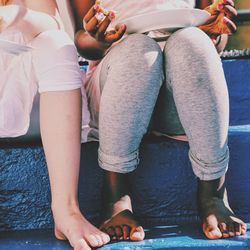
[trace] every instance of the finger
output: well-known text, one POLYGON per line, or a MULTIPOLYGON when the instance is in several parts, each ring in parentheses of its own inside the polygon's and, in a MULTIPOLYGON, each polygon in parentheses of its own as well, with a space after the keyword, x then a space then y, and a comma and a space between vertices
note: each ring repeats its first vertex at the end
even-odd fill
POLYGON ((90 7, 90 9, 84 17, 83 20, 86 24, 87 23, 95 16, 96 12, 94 8, 94 7, 93 5, 91 9, 90 7))
POLYGON ((105 36, 105 42, 110 43, 112 43, 118 41, 124 34, 126 30, 126 25, 122 25, 118 27, 117 27, 114 34, 114 32, 108 32, 105 36))
POLYGON ((99 26, 99 27, 96 34, 97 35, 97 39, 101 41, 104 40, 104 35, 111 21, 110 20, 108 17, 105 17, 105 18, 101 23, 99 26))
POLYGON ((233 7, 235 6, 234 1, 232 0, 225 0, 224 3, 224 5, 229 5, 233 7))
POLYGON ((85 23, 85 27, 84 25, 85 31, 86 31, 92 35, 95 35, 98 29, 98 20, 94 17, 92 17, 89 22, 85 23))
POLYGON ((233 7, 229 5, 226 5, 224 8, 224 12, 226 17, 230 19, 231 19, 237 16, 237 10, 233 7))
POLYGON ((215 45, 216 45, 220 42, 218 40, 219 36, 213 34, 211 35, 210 36, 210 37, 212 41, 214 44, 215 45))
POLYGON ((223 30, 223 34, 231 34, 236 32, 237 28, 235 24, 231 20, 226 17, 225 18, 224 16, 223 21, 226 25, 223 30))

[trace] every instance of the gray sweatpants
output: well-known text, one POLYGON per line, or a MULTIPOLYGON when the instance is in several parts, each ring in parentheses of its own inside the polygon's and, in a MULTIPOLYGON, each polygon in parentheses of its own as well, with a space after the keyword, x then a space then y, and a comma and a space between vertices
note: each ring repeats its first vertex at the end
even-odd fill
POLYGON ((139 161, 138 150, 141 140, 149 128, 160 132, 172 135, 186 134, 190 145, 189 157, 191 161, 194 173, 202 180, 212 180, 223 176, 227 169, 229 158, 229 152, 227 144, 227 139, 229 116, 229 105, 227 88, 221 62, 214 46, 206 34, 196 28, 185 28, 174 33, 167 41, 163 52, 155 41, 145 35, 137 34, 130 35, 110 51, 103 60, 99 81, 101 88, 101 97, 99 111, 99 124, 99 138, 100 142, 99 153, 99 165, 106 170, 121 173, 127 173, 133 171, 137 166, 139 161))

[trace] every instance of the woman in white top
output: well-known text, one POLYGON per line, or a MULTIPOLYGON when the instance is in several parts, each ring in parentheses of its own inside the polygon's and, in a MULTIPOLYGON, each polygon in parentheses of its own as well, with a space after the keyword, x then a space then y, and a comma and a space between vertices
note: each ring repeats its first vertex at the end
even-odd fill
POLYGON ((121 39, 125 33, 126 27, 122 22, 127 18, 161 9, 194 8, 195 0, 141 0, 137 1, 111 0, 103 0, 101 6, 93 0, 84 1, 74 0, 73 4, 78 26, 78 31, 75 38, 79 53, 88 59, 92 59, 86 87, 91 114, 91 125, 94 131, 91 136, 96 138, 99 132, 100 145, 99 150, 99 164, 105 170, 106 214, 101 228, 114 239, 122 239, 141 240, 145 237, 143 229, 133 216, 127 181, 127 174, 135 169, 138 164, 138 149, 142 138, 149 128, 173 136, 186 134, 189 142, 190 148, 189 156, 194 172, 198 178, 198 206, 203 225, 203 232, 210 239, 224 238, 244 234, 246 230, 246 224, 234 215, 228 204, 224 182, 229 158, 229 153, 227 143, 228 119, 228 97, 226 84, 220 59, 213 43, 220 43, 220 35, 224 33, 229 34, 235 31, 236 27, 230 19, 236 13, 232 0, 223 1, 217 0, 207 9, 212 15, 206 24, 198 28, 185 28, 173 33, 167 40, 163 52, 157 43, 146 35, 138 34, 133 34, 121 39), (116 11, 117 18, 113 21, 113 12, 106 12, 105 9, 116 11), (121 22, 119 26, 114 25, 121 22), (208 37, 201 29, 209 35, 208 37))
POLYGON ((77 53, 74 43, 64 31, 61 20, 58 14, 56 2, 52 0, 21 0, 5 1, 1 0, 0 5, 1 27, 0 38, 4 39, 33 47, 31 51, 16 56, 1 49, 0 58, 0 137, 13 137, 25 134, 29 126, 30 113, 35 95, 38 91, 40 95, 40 127, 49 173, 52 198, 52 208, 55 224, 55 234, 57 238, 63 240, 68 239, 74 249, 88 249, 101 246, 109 241, 109 236, 90 224, 84 217, 80 211, 77 198, 80 157, 81 111, 81 97, 82 77, 79 69, 77 53))

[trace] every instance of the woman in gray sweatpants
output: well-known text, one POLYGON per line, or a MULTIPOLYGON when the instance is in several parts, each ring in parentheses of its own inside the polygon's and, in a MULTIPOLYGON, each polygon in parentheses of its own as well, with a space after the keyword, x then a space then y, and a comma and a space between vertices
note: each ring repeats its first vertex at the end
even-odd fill
POLYGON ((139 146, 144 135, 151 129, 170 135, 182 135, 186 133, 190 147, 189 156, 195 174, 198 178, 198 206, 203 225, 203 232, 210 239, 240 235, 246 233, 246 225, 240 219, 236 218, 228 204, 224 181, 229 159, 227 140, 229 117, 229 106, 228 93, 221 61, 213 44, 206 34, 198 28, 189 27, 178 31, 171 35, 162 51, 158 43, 146 35, 138 34, 130 35, 113 48, 104 58, 101 65, 99 81, 101 92, 100 106, 92 109, 92 104, 96 105, 96 100, 90 100, 90 108, 93 114, 92 126, 99 128, 99 164, 105 171, 105 189, 106 205, 104 222, 101 227, 106 232, 114 239, 122 239, 140 240, 144 238, 144 232, 141 226, 134 218, 132 212, 132 207, 127 184, 127 174, 136 169, 139 161, 139 146), (94 112, 99 109, 99 114, 94 112))

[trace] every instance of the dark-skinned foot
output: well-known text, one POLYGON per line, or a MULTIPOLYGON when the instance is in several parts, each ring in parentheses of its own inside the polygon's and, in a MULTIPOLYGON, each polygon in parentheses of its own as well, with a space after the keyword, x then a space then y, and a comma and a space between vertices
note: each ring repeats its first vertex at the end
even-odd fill
POLYGON ((128 186, 128 174, 121 174, 113 172, 106 171, 105 176, 105 185, 104 189, 106 201, 105 204, 105 212, 103 216, 104 218, 102 225, 101 224, 100 229, 108 234, 112 240, 125 240, 140 241, 144 239, 145 235, 144 231, 136 219, 132 211, 132 207, 131 200, 129 195, 128 186))
POLYGON ((205 235, 208 239, 212 239, 227 238, 231 237, 238 236, 245 234, 247 230, 246 224, 235 215, 230 207, 228 203, 227 193, 224 184, 225 177, 220 177, 222 178, 216 180, 210 181, 199 181, 198 186, 198 203, 199 211, 202 222, 202 228, 205 235))
POLYGON ((145 235, 144 231, 143 229, 135 219, 133 214, 130 210, 126 209, 117 214, 113 216, 109 219, 104 222, 101 226, 100 229, 108 234, 112 240, 125 240, 140 241, 144 239, 145 235))

